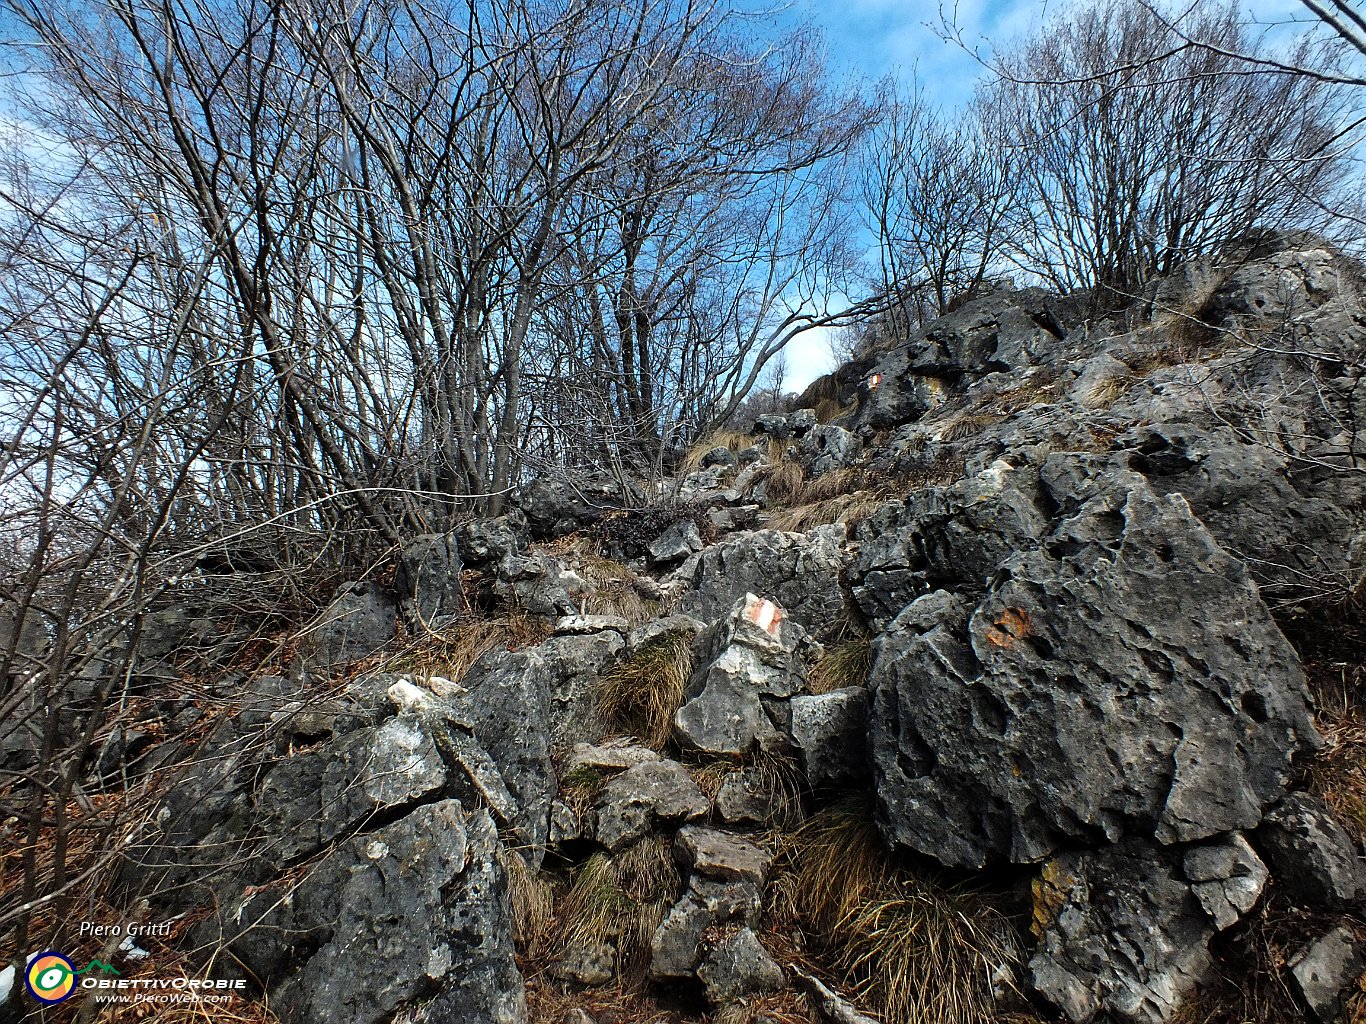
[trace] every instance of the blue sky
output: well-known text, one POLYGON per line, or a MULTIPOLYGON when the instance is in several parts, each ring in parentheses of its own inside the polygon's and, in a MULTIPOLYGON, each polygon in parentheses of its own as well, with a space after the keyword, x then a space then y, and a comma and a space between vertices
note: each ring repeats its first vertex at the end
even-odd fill
MULTIPOLYGON (((993 46, 1006 47, 1015 39, 1037 32, 1056 13, 1068 6, 1067 0, 960 0, 942 5, 904 0, 791 0, 786 19, 809 20, 822 28, 827 41, 830 71, 836 76, 875 81, 889 74, 904 82, 917 78, 929 102, 950 110, 969 98, 975 82, 985 73, 980 61, 963 47, 973 48, 985 59, 993 46), (964 46, 941 38, 941 9, 946 19, 958 27, 964 46)), ((795 391, 835 367, 828 331, 814 330, 795 339, 787 348, 786 387, 795 391)), ((1286 38, 1299 30, 1291 21, 1315 22, 1301 0, 1245 0, 1241 5, 1248 25, 1263 26, 1273 39, 1286 38)))

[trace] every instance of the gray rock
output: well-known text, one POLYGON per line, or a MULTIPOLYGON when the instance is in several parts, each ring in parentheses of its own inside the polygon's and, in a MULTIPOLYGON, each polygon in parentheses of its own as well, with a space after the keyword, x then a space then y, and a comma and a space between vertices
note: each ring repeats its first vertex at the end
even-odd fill
POLYGON ((737 454, 723 445, 711 449, 703 455, 700 464, 702 468, 709 468, 715 466, 735 467, 738 463, 737 454))
MULTIPOLYGON (((874 643, 869 720, 875 783, 888 838, 953 866, 977 867, 1000 858, 1030 863, 1067 844, 1145 835, 1164 843, 1187 842, 1255 826, 1285 788, 1294 754, 1317 747, 1303 673, 1242 566, 1219 548, 1179 497, 1157 498, 1136 474, 1050 459, 1044 466, 1049 493, 1058 510, 1042 546, 1006 557, 980 597, 976 578, 962 583, 966 598, 942 590, 915 600, 874 643)), ((917 572, 935 576, 945 550, 929 552, 917 572)))
POLYGON ((1159 1024, 1170 1019, 1207 974, 1211 964, 1207 948, 1213 929, 1163 851, 1145 843, 1133 842, 1098 851, 1068 854, 1046 865, 1035 891, 1035 919, 1043 924, 1038 948, 1029 965, 1033 987, 1077 1024, 1089 1021, 1102 1011, 1127 1024, 1159 1024))
POLYGON ((588 635, 608 631, 614 631, 625 635, 630 629, 628 621, 621 616, 605 615, 569 615, 559 619, 555 627, 555 635, 588 635))
POLYGON ((596 740, 602 736, 606 727, 600 716, 595 696, 599 678, 626 650, 622 631, 610 629, 598 632, 553 636, 534 650, 545 664, 549 700, 547 721, 552 745, 561 748, 577 740, 596 740))
POLYGON ((627 637, 627 646, 630 651, 637 651, 658 637, 668 633, 683 632, 699 635, 706 627, 706 623, 690 615, 672 614, 651 620, 634 629, 627 637))
MULTIPOLYGON (((478 745, 490 756, 515 805, 512 823, 522 832, 532 848, 524 852, 534 867, 538 865, 548 836, 550 804, 557 792, 552 760, 551 691, 554 676, 545 657, 536 650, 515 652, 489 652, 476 661, 463 680, 468 692, 454 704, 478 745)), ((567 641, 596 640, 592 638, 561 638, 567 641)))
POLYGON ((405 544, 397 568, 395 586, 408 617, 428 628, 464 610, 466 606, 461 576, 463 565, 456 533, 419 536, 405 544))
POLYGON ((610 945, 586 941, 571 946, 564 954, 551 965, 550 972, 554 978, 587 986, 603 985, 612 980, 615 970, 615 951, 610 945))
POLYGON ((562 1024, 597 1024, 594 1018, 584 1010, 578 1008, 567 1011, 563 1019, 562 1024))
POLYGON ((405 1006, 423 999, 431 1019, 477 1021, 483 1024, 522 1024, 526 1016, 524 989, 515 964, 505 880, 497 861, 497 830, 486 811, 466 812, 458 801, 448 800, 425 806, 375 832, 357 836, 327 856, 289 889, 289 900, 273 889, 244 896, 216 926, 240 938, 233 943, 234 955, 266 986, 273 1007, 286 1019, 308 1024, 345 1020, 359 1024, 384 1024, 405 1006))
POLYGON ((686 700, 675 716, 675 729, 680 742, 690 748, 719 755, 739 757, 756 749, 768 751, 782 750, 787 744, 786 700, 805 686, 806 671, 798 647, 805 635, 799 626, 785 618, 784 610, 771 601, 747 593, 732 608, 729 614, 698 640, 704 652, 686 690, 686 700))
POLYGON ((728 613, 736 601, 748 592, 764 596, 781 605, 792 619, 819 637, 833 629, 845 606, 839 576, 845 557, 843 548, 846 537, 843 525, 821 527, 806 534, 788 533, 769 530, 735 534, 703 550, 689 580, 690 590, 682 599, 677 610, 710 622, 728 613))
POLYGON ((858 437, 842 427, 831 425, 819 425, 812 428, 801 441, 801 450, 811 461, 811 474, 817 476, 853 465, 864 447, 858 437))
POLYGON ((847 785, 867 777, 869 770, 867 755, 868 720, 867 713, 867 691, 862 687, 850 687, 816 695, 797 695, 790 701, 792 737, 803 772, 813 789, 847 785))
MULTIPOLYGON (((1325 584, 1358 578, 1362 569, 1360 539, 1366 532, 1366 480, 1356 473, 1305 473, 1293 458, 1266 445, 1249 444, 1224 425, 1205 428, 1186 423, 1160 423, 1132 428, 1116 442, 1132 452, 1128 461, 1160 493, 1179 492, 1223 547, 1246 562, 1266 598, 1283 603, 1317 598, 1325 584)), ((1312 434, 1312 427, 1299 427, 1300 433, 1312 434)))
POLYGON ((1322 1024, 1332 1024, 1342 1012, 1349 989, 1366 967, 1366 957, 1353 931, 1345 926, 1339 926, 1298 952, 1291 960, 1289 965, 1296 985, 1314 1019, 1322 1024))
POLYGON ((731 824, 754 824, 766 826, 777 826, 785 822, 790 815, 786 796, 776 788, 772 774, 753 768, 742 768, 728 774, 718 791, 715 802, 716 810, 722 821, 731 824))
POLYGON ((596 522, 604 512, 623 507, 622 483, 607 475, 576 474, 570 479, 559 477, 541 477, 522 488, 517 495, 517 504, 526 518, 532 535, 540 540, 567 534, 596 522))
POLYGON ((726 882, 695 875, 690 879, 689 888, 673 907, 652 936, 649 976, 657 981, 693 977, 702 955, 704 937, 709 929, 735 923, 752 926, 758 922, 762 905, 761 891, 751 882, 726 882))
POLYGON ((780 440, 786 440, 793 435, 788 425, 786 416, 779 414, 765 414, 757 417, 754 423, 754 433, 771 437, 780 440))
POLYGON ((743 996, 780 990, 785 986, 785 977, 782 969, 768 953, 752 929, 743 927, 725 935, 715 943, 697 970, 697 975, 704 985, 708 999, 714 1006, 723 1006, 743 996))
POLYGON ((1001 291, 967 302, 960 309, 918 328, 904 343, 882 357, 871 372, 879 381, 859 410, 857 422, 875 427, 890 427, 917 419, 946 399, 959 380, 1020 369, 1042 362, 1047 351, 1056 348, 1065 328, 1058 300, 1035 288, 1023 291, 1001 291))
POLYGON ((319 617, 302 639, 300 645, 300 657, 305 670, 327 672, 359 660, 375 652, 394 636, 397 610, 392 600, 376 584, 358 583, 347 586, 319 617))
POLYGON ((671 564, 682 561, 692 554, 702 549, 703 543, 695 523, 690 519, 683 519, 674 523, 650 543, 648 551, 651 562, 657 565, 671 564))
POLYGON ((682 766, 672 761, 656 761, 638 764, 612 779, 605 785, 597 800, 597 839, 610 851, 617 852, 663 825, 676 824, 705 817, 710 808, 708 800, 682 766))
POLYGON ((737 834, 698 825, 686 825, 678 831, 675 846, 675 858, 693 873, 725 881, 749 881, 762 888, 773 857, 772 852, 737 834))
POLYGON ((740 497, 739 491, 727 485, 735 474, 734 467, 721 464, 714 464, 709 467, 686 474, 676 484, 672 497, 677 502, 706 505, 718 502, 729 504, 738 501, 740 497))
POLYGON ((585 743, 576 743, 565 760, 561 774, 567 774, 583 768, 608 771, 620 771, 646 763, 660 761, 663 757, 653 749, 636 744, 624 738, 606 740, 600 745, 585 743))
POLYGON ((1194 894, 1219 931, 1230 927, 1255 905, 1269 877, 1267 868, 1241 835, 1233 834, 1223 842, 1188 848, 1183 861, 1183 870, 1194 894))
POLYGON ((416 716, 400 715, 375 728, 351 732, 329 745, 282 760, 265 775, 255 802, 264 811, 264 828, 273 839, 270 857, 290 863, 353 831, 367 818, 381 812, 388 813, 436 796, 448 783, 448 771, 428 723, 416 716))
POLYGON ((1363 874, 1358 852, 1351 839, 1322 802, 1308 794, 1296 793, 1288 796, 1268 812, 1262 825, 1255 833, 1254 840, 1270 865, 1279 883, 1298 900, 1313 906, 1336 906, 1352 902, 1362 890, 1363 874))
POLYGON ((875 631, 882 631, 910 602, 936 588, 974 596, 981 593, 1003 564, 1016 553, 1038 547, 1050 526, 1036 468, 1000 464, 949 487, 933 487, 914 492, 902 502, 889 502, 856 528, 853 535, 858 549, 847 571, 853 597, 875 631))
POLYGON ((527 546, 528 523, 524 515, 517 509, 505 515, 494 518, 473 520, 458 527, 455 532, 462 556, 470 565, 482 565, 503 560, 505 556, 520 554, 527 546))
POLYGON ((560 560, 547 555, 534 554, 525 556, 508 555, 500 562, 493 592, 512 606, 530 615, 557 620, 563 616, 582 614, 585 602, 591 590, 587 583, 560 560))

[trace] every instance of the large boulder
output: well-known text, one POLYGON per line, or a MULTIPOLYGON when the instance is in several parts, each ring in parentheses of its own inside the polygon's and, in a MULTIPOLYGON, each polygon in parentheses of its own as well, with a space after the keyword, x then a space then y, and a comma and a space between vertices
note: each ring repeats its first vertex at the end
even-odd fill
POLYGON ((1040 943, 1029 965, 1033 987, 1077 1024, 1093 1021, 1102 1012, 1125 1024, 1161 1024, 1173 1016, 1212 967, 1208 947, 1214 929, 1194 899, 1172 858, 1159 848, 1137 841, 1102 850, 1072 853, 1047 863, 1035 888, 1035 928, 1040 943))
POLYGON ((272 1008, 288 1020, 311 1024, 343 1020, 364 1024, 386 1024, 400 1010, 422 1000, 428 1019, 501 1024, 523 1024, 527 1015, 522 980, 515 964, 506 880, 499 863, 497 829, 486 810, 469 810, 453 799, 419 807, 397 821, 347 841, 310 869, 300 882, 281 889, 249 890, 229 909, 236 958, 267 990, 272 1008))
MULTIPOLYGON (((975 573, 958 594, 939 589, 913 601, 875 642, 870 685, 870 735, 875 781, 887 838, 953 866, 978 867, 995 860, 1033 862, 1066 845, 1114 842, 1133 834, 1171 845, 1256 826, 1285 789, 1293 755, 1318 747, 1303 673, 1242 565, 1218 546, 1179 496, 1159 497, 1138 475, 1101 461, 1089 467, 1075 459, 1046 461, 1042 478, 1053 513, 1046 535, 1003 559, 984 591, 975 573)), ((919 571, 931 578, 952 574, 953 567, 938 564, 941 552, 930 551, 919 571)), ((998 503, 1011 516, 1021 498, 1006 492, 998 503)))
POLYGON ((735 534, 701 552, 688 580, 689 590, 679 602, 679 610, 711 623, 729 612, 737 600, 747 593, 762 595, 781 605, 792 620, 819 637, 833 629, 845 609, 840 580, 847 531, 841 525, 820 527, 805 534, 767 530, 735 534))
POLYGON ((683 746, 710 754, 737 757, 757 751, 778 752, 789 746, 791 730, 788 700, 805 688, 806 670, 801 649, 806 633, 786 617, 783 609, 771 601, 748 593, 733 605, 730 613, 700 638, 699 666, 687 684, 684 703, 675 715, 675 734, 683 746))

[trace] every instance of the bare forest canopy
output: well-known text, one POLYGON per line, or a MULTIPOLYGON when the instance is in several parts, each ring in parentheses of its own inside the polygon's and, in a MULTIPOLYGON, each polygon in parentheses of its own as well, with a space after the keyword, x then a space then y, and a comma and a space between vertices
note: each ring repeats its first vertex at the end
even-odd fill
POLYGON ((633 481, 657 479, 701 432, 735 417, 801 331, 850 324, 884 338, 1001 279, 1091 292, 1099 305, 1136 293, 1149 278, 1267 228, 1296 226, 1349 235, 1362 223, 1351 205, 1363 90, 1352 70, 1362 42, 1349 9, 1314 3, 1316 32, 1273 52, 1242 24, 1236 4, 1199 3, 1176 19, 1137 0, 1077 6, 991 60, 974 99, 958 113, 937 112, 910 83, 837 83, 824 70, 824 43, 812 28, 712 0, 439 0, 433 3, 269 0, 6 0, 13 42, 0 207, 0 485, 15 576, 98 565, 114 591, 136 589, 153 555, 270 523, 289 536, 329 537, 334 556, 370 565, 369 552, 472 511, 497 513, 514 487, 550 470, 609 473, 630 503, 633 481))

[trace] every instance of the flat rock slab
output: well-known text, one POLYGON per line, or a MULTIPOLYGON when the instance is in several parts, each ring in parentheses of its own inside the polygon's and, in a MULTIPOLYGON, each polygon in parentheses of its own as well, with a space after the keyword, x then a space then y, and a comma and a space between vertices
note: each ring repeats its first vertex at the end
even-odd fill
POLYGON ((689 825, 679 829, 675 849, 677 857, 690 869, 699 874, 723 880, 749 881, 759 885, 763 884, 773 857, 770 851, 736 834, 701 826, 689 825))
POLYGON ((656 827, 704 817, 710 809, 709 801, 685 769, 677 762, 662 760, 636 765, 609 781, 603 789, 597 801, 597 839, 612 852, 620 851, 635 840, 651 833, 656 827))

